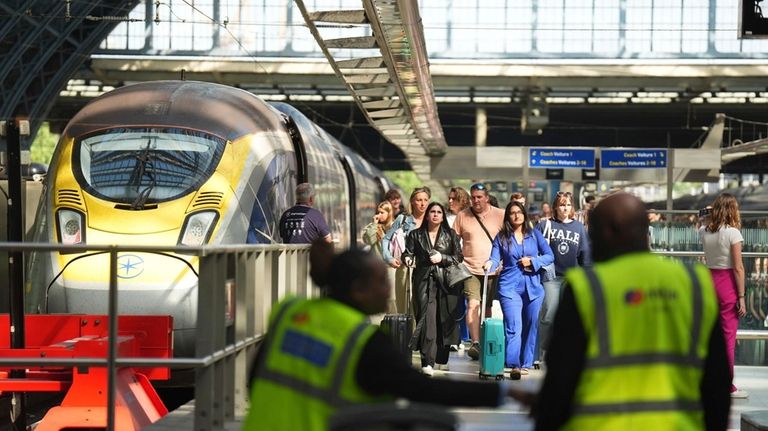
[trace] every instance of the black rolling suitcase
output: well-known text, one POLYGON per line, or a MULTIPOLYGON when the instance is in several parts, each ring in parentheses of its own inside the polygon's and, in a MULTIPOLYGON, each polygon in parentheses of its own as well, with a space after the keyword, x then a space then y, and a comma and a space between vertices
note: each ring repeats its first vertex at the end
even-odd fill
POLYGON ((413 332, 413 321, 410 314, 410 305, 411 301, 410 288, 411 283, 410 276, 410 268, 407 268, 406 285, 406 314, 389 314, 385 315, 380 325, 381 330, 389 335, 396 349, 400 354, 403 359, 408 365, 412 365, 412 352, 409 345, 413 332))

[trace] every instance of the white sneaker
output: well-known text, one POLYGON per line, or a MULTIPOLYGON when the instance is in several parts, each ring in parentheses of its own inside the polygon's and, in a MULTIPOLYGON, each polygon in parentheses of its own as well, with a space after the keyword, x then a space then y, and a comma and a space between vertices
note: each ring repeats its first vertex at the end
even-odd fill
POLYGON ((422 373, 430 377, 434 375, 434 371, 432 366, 428 365, 424 367, 422 367, 422 373))
MULTIPOLYGON (((464 351, 465 349, 464 343, 462 342, 461 341, 458 345, 458 352, 460 353, 464 351)), ((768 322, 768 317, 767 320, 768 322)))
POLYGON ((450 371, 449 366, 448 364, 436 364, 436 369, 440 371, 450 371))
POLYGON ((745 399, 749 397, 749 395, 747 391, 741 390, 737 390, 735 391, 730 393, 731 398, 740 399, 745 399))

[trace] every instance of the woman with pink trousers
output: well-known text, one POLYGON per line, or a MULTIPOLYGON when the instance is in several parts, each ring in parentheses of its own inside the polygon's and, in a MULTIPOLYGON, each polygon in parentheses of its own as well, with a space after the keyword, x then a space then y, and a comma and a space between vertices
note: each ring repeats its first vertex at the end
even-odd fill
MULTIPOLYGON (((719 302, 720 318, 725 340, 730 369, 731 378, 733 378, 736 332, 738 328, 738 318, 746 315, 745 296, 745 272, 742 260, 742 252, 743 236, 739 230, 741 226, 738 204, 734 196, 727 193, 723 193, 714 200, 709 216, 704 218, 704 224, 699 230, 699 235, 703 244, 706 266, 710 269, 719 302)), ((749 396, 746 391, 738 390, 736 386, 731 384, 731 397, 736 398, 745 398, 749 396)))

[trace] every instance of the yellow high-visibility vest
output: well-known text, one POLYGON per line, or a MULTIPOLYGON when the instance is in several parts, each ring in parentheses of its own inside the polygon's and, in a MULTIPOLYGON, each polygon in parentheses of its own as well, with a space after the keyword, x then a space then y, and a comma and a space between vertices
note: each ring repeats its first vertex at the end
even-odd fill
POLYGON ((270 318, 270 331, 264 343, 265 357, 256 372, 250 396, 250 407, 243 430, 324 430, 328 428, 328 420, 337 409, 357 403, 381 400, 366 393, 357 385, 355 374, 362 350, 376 329, 361 312, 330 298, 307 300, 293 298, 282 301, 272 312, 270 318))
POLYGON ((717 321, 718 305, 712 280, 707 269, 701 265, 685 265, 676 260, 660 258, 649 253, 631 253, 596 265, 592 268, 578 268, 568 272, 565 277, 573 290, 578 311, 587 336, 587 354, 585 367, 575 393, 573 415, 563 429, 599 431, 603 430, 700 430, 704 428, 704 419, 699 390, 711 332, 717 321))

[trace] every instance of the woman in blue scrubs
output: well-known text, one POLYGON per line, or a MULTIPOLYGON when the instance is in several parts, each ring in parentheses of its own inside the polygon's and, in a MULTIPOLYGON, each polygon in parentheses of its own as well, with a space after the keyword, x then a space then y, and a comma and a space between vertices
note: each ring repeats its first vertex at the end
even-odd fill
POLYGON ((493 272, 499 265, 503 265, 498 282, 498 293, 504 317, 506 357, 505 364, 510 370, 510 379, 519 380, 522 374, 526 374, 533 364, 538 328, 538 319, 544 295, 544 290, 540 280, 539 271, 542 267, 554 261, 553 253, 540 231, 530 227, 528 215, 523 205, 513 201, 507 205, 504 218, 504 226, 494 240, 490 259, 483 267, 493 272))

